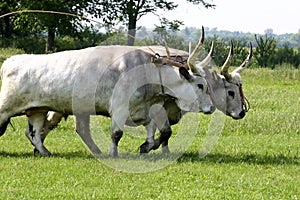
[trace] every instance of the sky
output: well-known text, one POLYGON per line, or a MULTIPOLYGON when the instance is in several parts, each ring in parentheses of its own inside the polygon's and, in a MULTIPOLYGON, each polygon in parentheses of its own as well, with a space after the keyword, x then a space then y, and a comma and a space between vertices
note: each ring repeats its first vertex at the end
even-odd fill
MULTIPOLYGON (((172 0, 180 5, 175 10, 166 12, 160 11, 159 15, 168 19, 173 20, 177 19, 184 22, 184 27, 194 27, 199 28, 202 26, 210 28, 217 28, 217 30, 222 30, 257 33, 263 34, 266 29, 272 29, 274 34, 297 33, 300 29, 300 0, 218 0, 212 0, 216 7, 215 9, 205 9, 203 6, 195 5, 188 3, 184 0, 172 0)), ((159 25, 158 17, 152 14, 147 14, 138 21, 138 26, 145 26, 150 28, 154 28, 154 24, 159 25)))

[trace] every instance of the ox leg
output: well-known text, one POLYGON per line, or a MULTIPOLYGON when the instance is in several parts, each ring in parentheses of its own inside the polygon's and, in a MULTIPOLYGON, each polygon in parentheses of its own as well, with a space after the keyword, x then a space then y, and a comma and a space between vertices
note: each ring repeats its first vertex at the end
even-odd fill
POLYGON ((168 144, 168 141, 172 134, 172 129, 169 127, 159 132, 161 133, 158 139, 157 138, 158 142, 156 143, 161 143, 162 145, 162 153, 167 154, 171 153, 170 152, 168 144))
POLYGON ((150 150, 157 150, 162 143, 162 153, 170 153, 170 151, 168 145, 168 141, 172 134, 172 130, 168 123, 164 126, 165 127, 159 128, 160 132, 160 134, 158 138, 156 139, 154 139, 155 131, 155 127, 152 131, 148 131, 148 128, 147 131, 147 138, 145 142, 140 146, 140 153, 146 153, 150 152, 150 150))
MULTIPOLYGON (((114 117, 112 117, 111 122, 111 133, 110 131, 111 138, 111 142, 109 156, 114 158, 118 157, 118 144, 120 140, 122 137, 125 124, 127 117, 125 119, 124 115, 122 116, 124 117, 120 117, 117 119, 114 117)), ((123 114, 122 112, 119 113, 121 113, 123 114)))
MULTIPOLYGON (((44 141, 50 131, 54 129, 58 125, 61 120, 63 116, 62 114, 53 111, 49 111, 47 114, 47 117, 44 123, 44 125, 43 129, 41 133, 41 140, 43 144, 44 142, 44 141)), ((36 153, 39 151, 35 148, 34 151, 36 153)), ((26 130, 27 133, 29 130, 29 125, 26 130)))
POLYGON ((151 150, 157 150, 162 143, 163 145, 162 153, 169 153, 168 143, 168 139, 169 139, 172 133, 172 132, 165 108, 161 105, 160 104, 156 104, 151 107, 151 108, 149 112, 149 117, 150 115, 151 120, 150 124, 146 127, 147 131, 147 138, 145 143, 140 146, 140 153, 147 153, 151 150), (158 128, 160 132, 160 136, 156 139, 154 141, 154 137, 156 128, 158 128))
POLYGON ((42 130, 41 137, 43 143, 46 137, 50 131, 57 127, 57 126, 60 122, 63 117, 64 116, 60 113, 54 112, 55 111, 50 111, 47 113, 47 117, 44 123, 43 132, 42 130))
POLYGON ((92 153, 98 155, 102 153, 101 151, 95 143, 91 136, 90 129, 90 116, 88 115, 76 115, 75 122, 76 120, 76 131, 79 135, 83 141, 92 153))
POLYGON ((118 157, 118 144, 121 138, 122 138, 123 132, 122 130, 111 130, 111 140, 110 151, 109 156, 114 158, 118 157))
POLYGON ((156 126, 153 120, 151 120, 151 122, 146 126, 145 127, 147 132, 147 136, 146 140, 140 147, 140 154, 145 153, 149 153, 149 151, 153 149, 154 145, 154 137, 156 129, 156 126))
POLYGON ((42 155, 48 156, 52 154, 44 147, 41 137, 41 134, 44 124, 46 117, 46 112, 35 112, 28 116, 28 124, 29 124, 26 130, 26 135, 33 145, 38 152, 42 155))
POLYGON ((162 144, 162 153, 170 153, 168 146, 168 140, 171 136, 172 132, 170 124, 168 118, 166 110, 162 107, 155 117, 153 117, 153 121, 154 119, 156 124, 160 132, 160 134, 158 138, 154 140, 154 145, 152 149, 154 150, 158 149, 161 144, 162 144))

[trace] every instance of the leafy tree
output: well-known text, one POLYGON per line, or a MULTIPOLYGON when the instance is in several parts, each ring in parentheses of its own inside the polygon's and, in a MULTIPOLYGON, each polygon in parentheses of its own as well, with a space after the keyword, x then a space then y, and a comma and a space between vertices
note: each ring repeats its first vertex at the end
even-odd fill
MULTIPOLYGON (((133 45, 135 40, 136 29, 137 21, 143 16, 150 13, 156 14, 159 9, 165 10, 167 11, 175 9, 178 5, 171 1, 167 0, 117 0, 119 1, 111 0, 104 0, 99 2, 100 10, 102 10, 102 16, 105 22, 114 22, 116 23, 120 22, 124 24, 128 27, 128 45, 133 45)), ((200 4, 207 8, 213 8, 215 5, 207 3, 203 0, 186 0, 195 4, 200 4)))
POLYGON ((289 46, 284 46, 284 47, 277 49, 275 56, 275 60, 274 60, 276 64, 283 65, 281 64, 287 63, 292 65, 296 68, 298 68, 300 61, 299 52, 298 52, 292 48, 288 47, 289 46))
POLYGON ((300 48, 300 32, 299 32, 295 34, 293 34, 293 35, 291 39, 292 39, 292 42, 293 40, 296 45, 296 48, 300 48))
MULTIPOLYGON (((56 14, 36 13, 23 13, 13 17, 15 26, 16 29, 24 32, 28 32, 36 34, 39 33, 47 33, 46 52, 53 51, 54 44, 54 40, 56 35, 61 35, 78 36, 79 30, 84 29, 80 18, 76 18, 72 16, 60 15, 56 14)), ((17 3, 16 10, 48 10, 60 12, 64 12, 72 14, 81 16, 87 13, 93 14, 98 11, 91 5, 97 0, 54 0, 50 1, 40 0, 18 0, 17 3)))
MULTIPOLYGON (((10 16, 5 16, 4 18, 0 19, 0 33, 2 37, 8 38, 12 35, 13 29, 13 24, 11 23, 10 16)), ((15 6, 17 6, 16 2, 12 1, 1 1, 0 4, 0 15, 6 14, 7 13, 14 9, 15 6)))
POLYGON ((234 66, 238 66, 242 64, 242 63, 246 58, 248 54, 249 50, 249 42, 245 42, 241 40, 237 39, 238 40, 233 40, 234 50, 234 52, 233 61, 231 65, 234 66))
MULTIPOLYGON (((0 28, 1 42, 2 42, 1 46, 6 47, 10 46, 11 44, 11 38, 14 36, 19 36, 21 35, 20 31, 14 30, 14 25, 11 19, 12 19, 12 16, 5 16, 1 18, 0 19, 0 28)), ((0 3, 0 14, 1 16, 12 11, 14 11, 18 4, 17 3, 19 2, 12 0, 4 0, 6 1, 1 0, 0 3)))
MULTIPOLYGON (((206 38, 208 39, 204 41, 204 47, 206 52, 208 52, 211 47, 212 40, 214 42, 214 46, 213 59, 215 65, 218 66, 222 66, 226 59, 230 48, 230 42, 226 42, 225 39, 221 38, 218 38, 216 35, 212 38, 206 38)), ((207 55, 203 54, 203 58, 200 58, 200 60, 204 58, 207 55)))
POLYGON ((275 65, 274 59, 275 51, 276 44, 277 42, 274 37, 268 37, 267 35, 261 36, 263 35, 255 35, 255 39, 257 44, 256 51, 254 52, 254 56, 260 66, 265 67, 271 66, 273 69, 275 65))
POLYGON ((160 44, 164 44, 165 41, 168 45, 171 44, 178 47, 177 41, 178 37, 176 34, 177 31, 179 31, 180 26, 184 24, 182 22, 177 20, 171 21, 165 18, 162 18, 161 20, 161 24, 160 26, 156 25, 155 29, 152 31, 156 33, 154 37, 154 43, 160 44))

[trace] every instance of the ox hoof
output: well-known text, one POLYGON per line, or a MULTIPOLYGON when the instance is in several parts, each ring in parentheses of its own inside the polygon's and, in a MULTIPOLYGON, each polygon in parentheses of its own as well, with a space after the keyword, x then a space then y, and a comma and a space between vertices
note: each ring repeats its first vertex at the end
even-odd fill
POLYGON ((162 146, 162 153, 165 154, 170 154, 170 151, 168 146, 164 146, 163 148, 162 146))
POLYGON ((51 152, 46 149, 47 148, 43 149, 42 153, 41 151, 40 151, 36 148, 35 147, 33 151, 34 155, 49 156, 51 155, 51 152))
POLYGON ((116 145, 113 143, 111 143, 110 148, 109 156, 113 158, 117 158, 118 156, 118 150, 117 145, 116 145))
POLYGON ((102 153, 100 149, 98 147, 97 149, 93 149, 91 150, 92 154, 97 155, 95 156, 100 155, 102 154, 102 153))
POLYGON ((147 141, 143 143, 140 147, 140 154, 142 154, 149 153, 151 149, 149 146, 150 146, 148 142, 147 141))
POLYGON ((118 158, 118 152, 110 152, 109 155, 109 157, 114 158, 118 158))
POLYGON ((114 150, 111 149, 109 153, 109 157, 113 158, 117 158, 118 156, 118 151, 114 149, 114 150))

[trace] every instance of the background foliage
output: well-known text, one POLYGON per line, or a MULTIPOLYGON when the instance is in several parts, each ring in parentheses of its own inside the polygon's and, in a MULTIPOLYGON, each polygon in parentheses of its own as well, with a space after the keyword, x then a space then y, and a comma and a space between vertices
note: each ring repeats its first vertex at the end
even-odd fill
MULTIPOLYGON (((9 47, 21 49, 28 53, 45 53, 54 52, 71 49, 78 49, 98 45, 109 45, 113 44, 132 45, 161 45, 165 40, 171 47, 188 51, 190 41, 194 46, 200 35, 201 29, 192 27, 185 27, 182 21, 175 19, 171 21, 164 18, 160 18, 160 24, 151 30, 144 27, 137 27, 137 21, 144 15, 151 13, 155 14, 159 9, 168 11, 178 7, 173 1, 163 0, 148 1, 140 0, 105 1, 85 0, 73 0, 69 1, 61 0, 44 1, 10 0, 8 1, 0 0, 0 14, 5 14, 12 11, 27 9, 34 9, 60 11, 82 16, 96 17, 105 23, 99 24, 68 16, 54 14, 36 13, 20 13, 13 15, 6 16, 0 19, 0 47, 4 48, 9 47), (136 36, 128 38, 128 34, 136 36)), ((254 57, 251 63, 251 67, 263 67, 274 68, 285 63, 299 69, 300 59, 300 33, 291 34, 275 35, 272 29, 267 29, 264 34, 247 33, 224 31, 220 31, 215 28, 205 28, 206 38, 204 47, 208 52, 212 39, 216 45, 214 57, 215 64, 218 66, 222 65, 226 58, 231 40, 235 43, 234 56, 232 65, 239 65, 247 54, 247 48, 251 41, 255 49, 254 57)), ((209 1, 197 0, 186 0, 189 2, 207 8, 213 8, 216 6, 209 1)))

